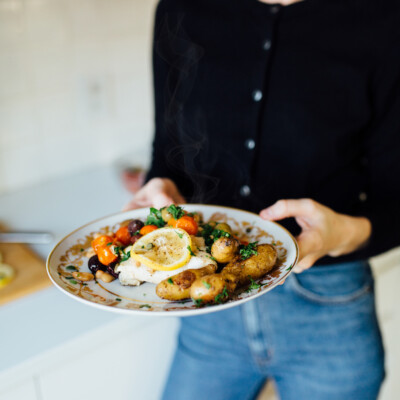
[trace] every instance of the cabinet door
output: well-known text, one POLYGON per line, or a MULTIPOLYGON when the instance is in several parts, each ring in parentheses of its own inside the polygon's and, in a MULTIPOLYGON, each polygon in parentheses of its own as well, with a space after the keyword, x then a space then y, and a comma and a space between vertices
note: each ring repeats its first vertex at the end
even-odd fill
POLYGON ((163 319, 139 329, 132 329, 114 337, 105 337, 101 345, 92 350, 81 349, 81 355, 74 360, 67 362, 59 361, 59 365, 51 371, 41 374, 40 378, 40 385, 43 400, 60 400, 83 399, 110 400, 110 399, 127 400, 137 399, 158 400, 161 394, 175 346, 177 321, 169 319, 163 319))
POLYGON ((26 380, 21 382, 3 390, 0 390, 0 400, 38 400, 36 394, 35 384, 33 378, 26 380))

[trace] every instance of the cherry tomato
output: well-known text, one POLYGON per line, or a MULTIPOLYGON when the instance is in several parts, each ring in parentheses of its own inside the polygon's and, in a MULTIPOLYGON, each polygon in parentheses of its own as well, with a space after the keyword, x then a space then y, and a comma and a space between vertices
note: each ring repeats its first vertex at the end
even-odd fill
POLYGON ((155 225, 147 225, 143 226, 140 230, 140 234, 142 235, 146 235, 146 234, 151 232, 159 228, 155 225))
POLYGON ((174 228, 179 228, 185 230, 188 234, 192 235, 196 235, 198 231, 198 225, 194 218, 186 215, 177 220, 174 224, 174 228))
POLYGON ((114 239, 113 237, 106 235, 101 235, 99 236, 91 242, 92 247, 96 254, 97 252, 99 247, 102 246, 109 244, 107 243, 112 243, 114 239))
POLYGON ((108 265, 117 260, 118 256, 112 251, 112 246, 103 245, 98 248, 97 253, 99 261, 104 265, 108 265))
POLYGON ((120 228, 119 228, 115 234, 117 240, 121 243, 126 246, 130 244, 131 242, 131 235, 128 229, 128 226, 124 226, 120 228))

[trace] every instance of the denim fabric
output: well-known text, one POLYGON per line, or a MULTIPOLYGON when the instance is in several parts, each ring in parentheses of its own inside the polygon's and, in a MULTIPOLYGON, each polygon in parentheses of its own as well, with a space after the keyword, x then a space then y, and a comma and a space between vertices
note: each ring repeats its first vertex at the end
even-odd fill
POLYGON ((243 305, 220 312, 182 319, 178 345, 163 396, 164 400, 239 400, 255 399, 266 379, 274 379, 281 400, 363 400, 376 399, 384 376, 384 353, 375 311, 372 274, 368 262, 354 262, 313 268, 300 274, 291 274, 285 284, 258 298, 243 305))

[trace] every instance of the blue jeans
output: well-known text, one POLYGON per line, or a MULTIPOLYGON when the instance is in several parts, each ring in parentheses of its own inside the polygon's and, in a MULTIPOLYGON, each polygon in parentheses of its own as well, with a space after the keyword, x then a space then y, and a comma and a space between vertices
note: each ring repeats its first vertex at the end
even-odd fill
POLYGON ((238 307, 197 317, 182 318, 178 345, 164 392, 163 400, 240 400, 255 399, 267 379, 273 379, 281 400, 363 400, 376 399, 384 376, 384 353, 375 310, 372 274, 368 262, 354 262, 313 268, 300 274, 291 274, 285 284, 258 298, 238 307))

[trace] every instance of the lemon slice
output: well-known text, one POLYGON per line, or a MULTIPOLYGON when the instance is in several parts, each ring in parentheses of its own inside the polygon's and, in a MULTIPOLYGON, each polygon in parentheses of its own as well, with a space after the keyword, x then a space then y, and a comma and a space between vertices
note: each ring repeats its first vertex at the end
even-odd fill
POLYGON ((153 231, 145 235, 135 242, 131 250, 131 258, 154 270, 169 271, 177 269, 188 263, 191 257, 191 250, 192 242, 189 234, 182 229, 176 228, 164 227, 153 231))
POLYGON ((6 264, 0 264, 0 289, 7 285, 8 284, 12 281, 15 275, 15 269, 10 266, 6 264))

